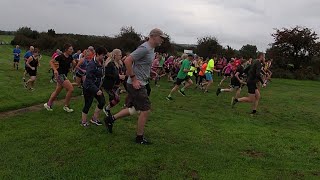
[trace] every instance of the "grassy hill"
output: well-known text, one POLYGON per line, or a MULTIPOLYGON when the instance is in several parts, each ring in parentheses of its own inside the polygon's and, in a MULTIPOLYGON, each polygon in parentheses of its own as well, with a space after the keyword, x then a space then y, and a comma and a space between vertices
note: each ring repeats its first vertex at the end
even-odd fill
MULTIPOLYGON (((233 110, 230 106, 230 101, 232 94, 221 94, 218 98, 214 93, 216 86, 207 94, 193 88, 186 90, 187 97, 182 97, 179 93, 174 94, 175 101, 169 102, 165 99, 172 85, 164 80, 160 82, 161 87, 153 87, 151 92, 152 110, 145 134, 154 145, 146 146, 136 145, 133 141, 135 136, 136 122, 136 117, 126 118, 115 123, 113 134, 108 134, 104 128, 91 125, 88 129, 79 125, 84 100, 75 100, 70 104, 76 111, 70 114, 65 113, 60 105, 54 106, 54 112, 43 110, 35 112, 28 112, 0 120, 0 152, 0 179, 180 179, 319 179, 320 173, 319 155, 320 151, 320 111, 319 82, 275 79, 266 89, 262 89, 262 97, 257 116, 250 117, 250 104, 238 104, 233 110)), ((40 70, 39 79, 36 85, 36 91, 30 92, 23 89, 21 81, 22 70, 17 71, 12 69, 11 46, 0 46, 0 110, 3 111, 45 102, 55 87, 49 83, 50 74, 47 73, 49 57, 44 57, 40 70)), ((121 95, 122 102, 111 112, 116 112, 121 109, 125 95, 121 95)), ((241 94, 246 95, 246 87, 241 94)), ((92 115, 93 105, 89 114, 92 115)))

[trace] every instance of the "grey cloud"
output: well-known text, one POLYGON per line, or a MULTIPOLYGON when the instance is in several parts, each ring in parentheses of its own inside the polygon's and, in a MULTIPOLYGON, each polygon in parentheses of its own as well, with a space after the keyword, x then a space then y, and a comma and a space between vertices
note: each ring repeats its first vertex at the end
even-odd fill
POLYGON ((271 33, 274 32, 273 28, 290 27, 297 25, 311 27, 319 33, 320 25, 318 22, 320 3, 318 0, 307 0, 309 1, 298 0, 294 1, 290 0, 220 0, 163 0, 159 2, 147 0, 138 0, 134 1, 128 0, 107 1, 103 0, 35 0, 31 1, 15 0, 1 0, 0 23, 0 29, 9 30, 15 30, 19 27, 24 26, 29 26, 40 31, 45 31, 52 28, 58 32, 100 35, 113 35, 117 34, 122 26, 132 26, 139 32, 146 36, 153 27, 158 27, 162 29, 171 36, 172 40, 178 43, 190 43, 195 44, 198 37, 209 35, 215 36, 221 44, 239 48, 243 45, 248 44, 256 44, 259 50, 265 50, 272 41, 271 33))

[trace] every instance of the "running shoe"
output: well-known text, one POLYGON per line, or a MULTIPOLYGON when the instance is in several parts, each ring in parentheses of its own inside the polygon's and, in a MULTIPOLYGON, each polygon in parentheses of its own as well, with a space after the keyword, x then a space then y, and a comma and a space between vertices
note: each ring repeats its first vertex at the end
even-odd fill
POLYGON ((218 88, 216 92, 216 94, 218 97, 221 92, 221 88, 218 88))
POLYGON ((75 111, 67 106, 65 106, 64 105, 63 110, 69 113, 73 112, 75 111))
POLYGON ((235 98, 233 97, 232 96, 231 105, 233 109, 234 107, 237 102, 235 98))
POLYGON ((29 88, 29 89, 31 92, 35 90, 34 88, 29 88))
POLYGON ((146 145, 151 145, 152 143, 148 141, 148 140, 143 137, 141 138, 137 136, 136 138, 136 142, 137 144, 146 145))
POLYGON ((80 125, 84 127, 88 127, 90 124, 87 122, 83 122, 81 121, 80 125))
POLYGON ((50 106, 46 103, 45 102, 44 107, 47 111, 53 111, 52 107, 50 106))
POLYGON ((168 97, 165 98, 169 101, 172 101, 173 99, 173 98, 168 96, 168 97))
POLYGON ((112 133, 113 132, 113 128, 114 118, 110 113, 108 117, 107 115, 104 119, 105 125, 109 133, 112 133))
POLYGON ((24 83, 25 90, 26 89, 28 88, 28 84, 26 83, 24 83))
POLYGON ((102 124, 99 120, 95 120, 91 119, 90 121, 93 125, 94 124, 98 126, 101 126, 102 124))
POLYGON ((182 96, 186 96, 185 92, 180 90, 178 91, 182 96))
POLYGON ((111 114, 111 111, 106 108, 108 107, 104 107, 103 110, 103 111, 107 117, 108 116, 111 114))

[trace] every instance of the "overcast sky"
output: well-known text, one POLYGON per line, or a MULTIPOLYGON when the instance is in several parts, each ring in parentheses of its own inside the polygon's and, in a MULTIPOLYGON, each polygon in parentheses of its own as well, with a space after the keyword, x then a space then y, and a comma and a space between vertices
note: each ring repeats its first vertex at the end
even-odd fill
POLYGON ((163 0, 159 1, 149 0, 34 0, 30 1, 22 0, 1 0, 0 5, 0 30, 15 30, 22 26, 27 26, 39 31, 46 31, 52 28, 58 33, 72 33, 96 35, 105 35, 112 36, 118 33, 122 26, 133 26, 137 32, 147 35, 150 30, 155 27, 162 29, 171 36, 172 40, 177 43, 181 43, 196 44, 197 38, 207 35, 212 35, 216 37, 223 46, 229 45, 234 48, 238 49, 247 44, 254 44, 258 46, 258 49, 264 51, 273 40, 270 34, 274 32, 273 28, 290 27, 297 25, 313 28, 320 35, 320 0, 205 0, 163 0))

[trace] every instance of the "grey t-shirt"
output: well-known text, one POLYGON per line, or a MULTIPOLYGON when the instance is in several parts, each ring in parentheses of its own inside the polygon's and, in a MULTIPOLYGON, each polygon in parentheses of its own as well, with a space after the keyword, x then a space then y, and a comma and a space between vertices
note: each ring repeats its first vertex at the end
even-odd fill
MULTIPOLYGON (((129 55, 131 55, 133 59, 133 71, 136 76, 136 77, 141 83, 141 85, 146 85, 150 76, 150 72, 152 63, 155 57, 154 48, 151 47, 148 42, 146 42, 141 45, 133 52, 129 55)), ((129 77, 127 81, 127 83, 132 84, 132 81, 130 77, 129 77)))

